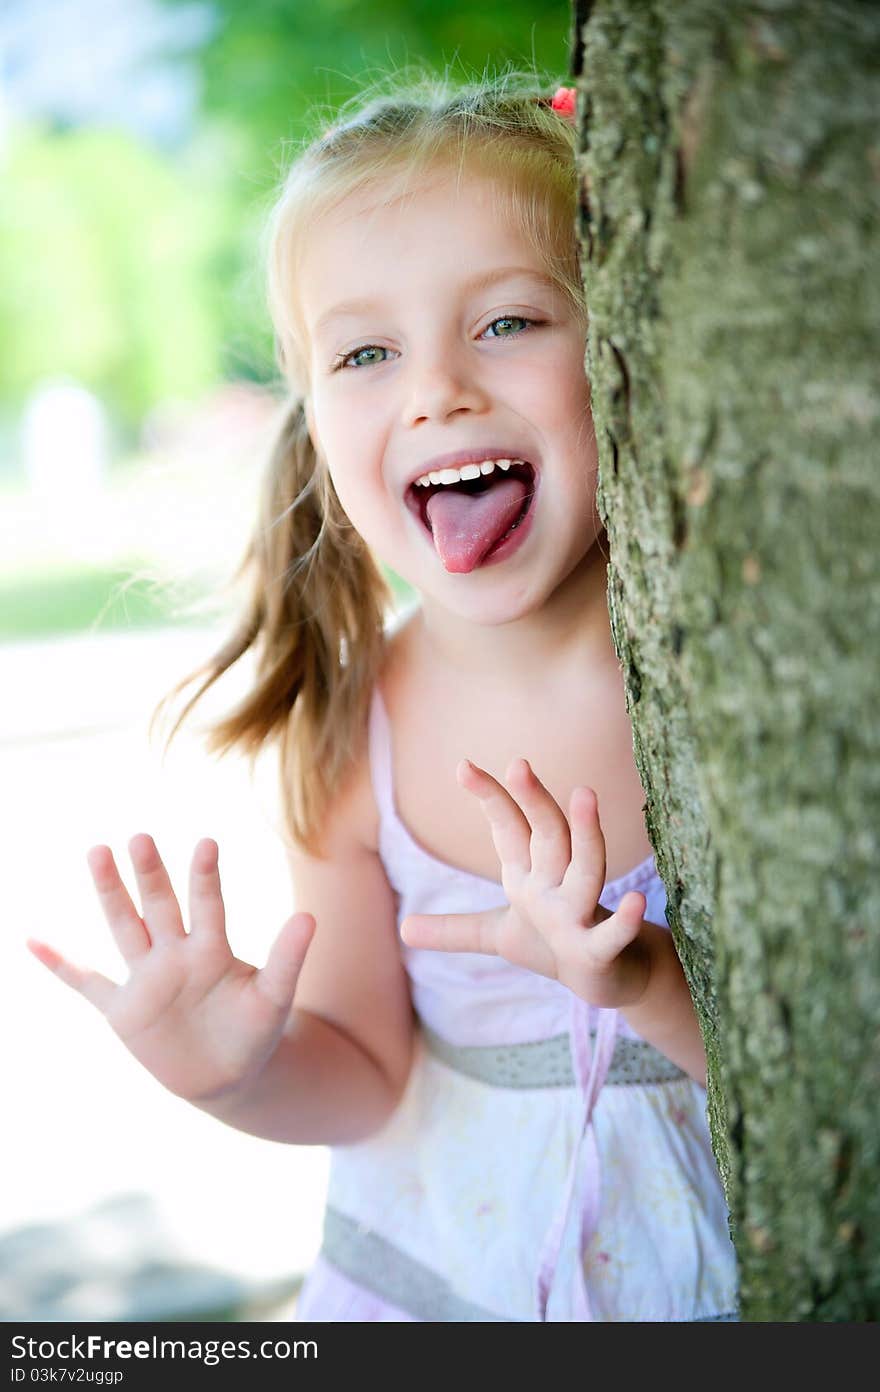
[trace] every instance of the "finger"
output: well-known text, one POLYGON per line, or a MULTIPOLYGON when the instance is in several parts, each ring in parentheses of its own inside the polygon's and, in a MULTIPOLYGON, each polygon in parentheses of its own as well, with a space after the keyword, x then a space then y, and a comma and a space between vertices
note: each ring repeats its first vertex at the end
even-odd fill
POLYGON ((283 926, 269 952, 265 966, 256 973, 254 980, 255 987, 280 1010, 287 1010, 292 1002, 301 968, 316 928, 316 920, 312 914, 301 912, 293 915, 283 926))
POLYGON ((45 966, 64 983, 80 994, 105 1015, 118 988, 109 978, 96 971, 82 968, 67 960, 47 944, 35 939, 27 939, 26 944, 31 953, 45 966))
POLYGON ((408 915, 400 924, 400 934, 405 944, 412 947, 445 951, 470 952, 497 955, 497 926, 505 909, 472 914, 408 915))
POLYGON ((513 762, 508 770, 506 782, 522 808, 531 827, 530 850, 531 869, 536 881, 543 885, 558 887, 571 861, 571 841, 568 820, 556 800, 534 772, 528 760, 520 758, 513 762))
POLYGON ((529 822, 513 797, 492 775, 465 758, 457 766, 457 777, 460 785, 477 797, 488 820, 494 845, 503 867, 526 876, 531 868, 530 848, 531 830, 529 822))
POLYGON ((142 904, 143 915, 152 942, 185 937, 185 932, 179 906, 168 875, 152 837, 147 834, 139 834, 130 839, 128 847, 135 873, 142 904))
POLYGON ((196 845, 190 868, 189 897, 190 929, 193 934, 225 938, 226 929, 225 910, 221 889, 218 860, 219 850, 217 842, 210 838, 203 838, 196 845))
POLYGON ((633 891, 624 895, 616 910, 589 930, 591 954, 609 964, 638 936, 647 904, 647 898, 639 892, 633 891))
POLYGON ((147 953, 151 944, 148 932, 119 875, 112 852, 108 846, 99 845, 91 848, 86 857, 101 907, 123 959, 129 964, 147 953))
POLYGON ((562 881, 562 889, 569 891, 578 903, 583 903, 588 914, 594 909, 604 886, 606 869, 606 846, 598 814, 598 797, 593 789, 581 786, 574 789, 570 799, 570 825, 571 861, 562 881))

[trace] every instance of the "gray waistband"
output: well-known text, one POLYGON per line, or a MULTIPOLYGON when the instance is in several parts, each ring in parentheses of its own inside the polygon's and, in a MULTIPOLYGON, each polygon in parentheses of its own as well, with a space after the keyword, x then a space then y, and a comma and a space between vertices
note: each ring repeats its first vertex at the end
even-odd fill
POLYGON ((355 1222, 352 1218, 328 1205, 325 1212, 321 1254, 349 1279, 421 1321, 510 1322, 480 1306, 457 1297, 444 1278, 378 1234, 355 1222))
MULTIPOLYGON (((428 1051, 447 1066, 474 1079, 497 1087, 514 1089, 573 1087, 576 1081, 571 1060, 569 1034, 563 1033, 540 1041, 494 1046, 465 1046, 452 1044, 422 1024, 422 1029, 428 1051)), ((687 1076, 680 1068, 645 1041, 618 1036, 605 1085, 616 1086, 655 1084, 677 1080, 687 1076)))

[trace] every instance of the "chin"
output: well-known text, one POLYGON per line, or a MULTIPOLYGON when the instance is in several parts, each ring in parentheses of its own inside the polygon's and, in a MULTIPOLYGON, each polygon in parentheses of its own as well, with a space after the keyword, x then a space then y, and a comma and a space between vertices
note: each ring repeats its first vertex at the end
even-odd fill
POLYGON ((489 627, 499 627, 524 619, 540 610, 550 596, 544 590, 531 588, 526 591, 521 583, 518 587, 512 583, 506 591, 500 588, 492 593, 476 594, 472 591, 468 594, 462 592, 457 595, 438 597, 430 596, 431 601, 446 610, 473 624, 489 627))

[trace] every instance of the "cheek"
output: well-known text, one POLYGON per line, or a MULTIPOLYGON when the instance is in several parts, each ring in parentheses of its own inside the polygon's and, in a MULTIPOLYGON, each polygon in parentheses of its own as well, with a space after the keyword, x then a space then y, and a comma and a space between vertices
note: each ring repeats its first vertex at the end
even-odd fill
POLYGON ((583 373, 570 370, 564 379, 561 379, 560 390, 564 394, 567 404, 567 415, 573 421, 582 421, 591 417, 591 394, 589 382, 583 373))
POLYGON ((589 384, 582 372, 573 371, 569 364, 567 368, 561 367, 554 377, 543 373, 539 383, 532 382, 531 395, 527 398, 524 391, 518 402, 518 408, 525 417, 531 416, 546 430, 547 444, 554 450, 559 450, 566 458, 579 461, 585 474, 589 474, 597 459, 594 422, 592 416, 589 384))
POLYGON ((561 354, 556 353, 540 360, 532 362, 517 384, 517 389, 523 400, 532 403, 537 408, 554 406, 568 418, 582 416, 590 407, 591 398, 589 381, 581 361, 576 352, 561 354))
POLYGON ((351 516, 363 510, 363 491, 362 482, 355 467, 341 466, 337 463, 330 463, 329 468, 329 473, 339 500, 347 514, 351 516))
POLYGON ((329 472, 342 508, 352 525, 370 546, 377 546, 387 528, 388 519, 387 502, 383 495, 381 481, 371 472, 367 461, 350 460, 343 465, 331 465, 329 472))
POLYGON ((582 403, 585 409, 590 407, 591 398, 590 383, 583 366, 574 360, 570 360, 566 371, 560 374, 562 389, 572 400, 582 403))

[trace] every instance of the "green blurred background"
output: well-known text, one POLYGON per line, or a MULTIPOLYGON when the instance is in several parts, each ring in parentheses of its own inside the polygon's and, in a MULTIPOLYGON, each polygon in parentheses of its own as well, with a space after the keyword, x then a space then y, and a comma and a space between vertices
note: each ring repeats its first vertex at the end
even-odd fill
MULTIPOLYGON (((416 68, 467 81, 485 71, 536 69, 552 84, 568 79, 570 8, 564 0, 534 6, 525 0, 489 0, 481 6, 413 0, 313 0, 308 5, 274 0, 77 0, 7 0, 0 14, 0 569, 0 639, 183 622, 227 604, 221 593, 245 543, 278 395, 258 247, 260 228, 291 150, 368 81, 416 68)), ((407 587, 390 575, 401 598, 407 587)))

